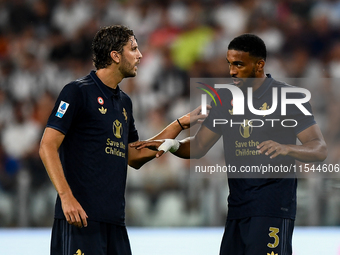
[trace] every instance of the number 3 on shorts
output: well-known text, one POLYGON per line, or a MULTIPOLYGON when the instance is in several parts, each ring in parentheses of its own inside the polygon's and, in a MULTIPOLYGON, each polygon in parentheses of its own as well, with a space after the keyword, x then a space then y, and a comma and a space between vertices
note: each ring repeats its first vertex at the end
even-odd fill
POLYGON ((269 243, 266 245, 270 248, 276 248, 279 244, 279 236, 276 234, 279 232, 279 228, 271 227, 270 226, 269 231, 272 231, 268 234, 271 238, 272 236, 275 240, 274 239, 274 243, 269 243))

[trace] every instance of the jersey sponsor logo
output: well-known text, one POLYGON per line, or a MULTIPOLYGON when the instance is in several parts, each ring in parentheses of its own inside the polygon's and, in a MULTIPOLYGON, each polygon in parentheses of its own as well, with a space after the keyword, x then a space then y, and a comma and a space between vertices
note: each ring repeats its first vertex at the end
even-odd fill
POLYGON ((103 105, 104 103, 104 101, 102 97, 98 97, 97 100, 100 105, 103 105))
POLYGON ((122 137, 123 132, 122 123, 120 122, 116 119, 113 123, 113 134, 114 134, 117 139, 118 137, 118 139, 122 137))
POLYGON ((125 145, 122 141, 120 142, 112 140, 109 138, 107 138, 105 152, 107 154, 118 156, 124 158, 125 158, 125 152, 122 152, 126 150, 126 146, 125 145))
POLYGON ((74 255, 85 255, 84 252, 83 254, 79 248, 74 255))
POLYGON ((126 123, 127 121, 127 117, 128 119, 127 114, 127 113, 125 109, 126 108, 123 108, 123 112, 122 112, 124 116, 126 123))
MULTIPOLYGON (((258 109, 263 110, 268 110, 271 108, 269 106, 266 102, 258 109)), ((263 115, 264 118, 266 115, 263 115)))
POLYGON ((247 138, 249 138, 251 134, 253 129, 252 122, 246 119, 240 126, 239 131, 242 137, 247 138))
POLYGON ((56 117, 62 118, 66 112, 69 106, 69 103, 62 101, 61 101, 58 108, 57 112, 55 116, 58 116, 56 117))
POLYGON ((107 110, 106 108, 102 107, 97 109, 99 110, 101 114, 106 114, 107 110))

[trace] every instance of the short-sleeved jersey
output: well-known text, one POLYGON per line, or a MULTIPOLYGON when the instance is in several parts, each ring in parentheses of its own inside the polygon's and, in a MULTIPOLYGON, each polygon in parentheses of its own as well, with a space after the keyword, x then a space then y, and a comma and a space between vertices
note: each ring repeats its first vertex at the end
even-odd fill
MULTIPOLYGON (((286 115, 282 117, 281 110, 281 88, 286 87, 293 87, 275 80, 269 74, 264 82, 252 95, 254 108, 260 110, 266 110, 270 109, 273 103, 273 95, 272 91, 275 86, 278 90, 278 94, 277 98, 278 102, 276 110, 268 116, 264 115, 255 115, 248 109, 247 102, 248 93, 244 94, 244 115, 233 115, 233 98, 229 89, 221 89, 217 91, 222 101, 222 105, 212 105, 209 115, 203 124, 214 132, 223 136, 223 142, 225 159, 226 165, 236 166, 237 171, 246 166, 286 166, 290 167, 295 165, 295 159, 289 156, 278 156, 271 160, 269 156, 258 153, 257 147, 262 141, 272 140, 281 144, 296 144, 297 134, 309 127, 315 124, 313 115, 304 115, 299 108, 292 104, 287 104, 286 115), (218 125, 214 124, 214 119, 220 119, 227 120, 228 124, 218 125)), ((247 178, 250 173, 245 173, 243 178, 230 178, 231 174, 229 176, 228 181, 230 192, 228 199, 228 219, 237 219, 245 217, 263 216, 289 218, 294 219, 296 214, 296 193, 297 181, 294 174, 287 174, 287 178, 275 178, 275 175, 270 178, 247 178)), ((288 93, 287 98, 302 98, 305 96, 300 93, 288 93)), ((311 107, 309 103, 304 103, 303 106, 311 113, 311 107)))
MULTIPOLYGON (((46 126, 62 132, 65 136, 59 150, 59 154, 65 175, 73 194, 87 214, 90 220, 105 222, 121 225, 125 225, 125 200, 124 196, 126 183, 128 152, 128 144, 138 140, 138 134, 134 124, 131 99, 118 88, 114 90, 103 84, 93 70, 89 75, 66 85, 61 92, 46 126)), ((60 199, 58 195, 55 210, 55 218, 64 219, 60 199)))

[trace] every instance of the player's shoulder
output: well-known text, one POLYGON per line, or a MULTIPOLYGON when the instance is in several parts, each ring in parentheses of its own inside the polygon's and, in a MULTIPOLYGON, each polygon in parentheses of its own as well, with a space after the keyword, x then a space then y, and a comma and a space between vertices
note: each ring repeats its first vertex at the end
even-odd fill
POLYGON ((91 76, 89 75, 82 77, 72 82, 75 85, 73 86, 78 86, 80 88, 91 86, 95 85, 95 83, 91 76))
POLYGON ((306 92, 309 92, 304 88, 292 85, 282 81, 278 81, 273 79, 273 81, 271 85, 273 87, 280 88, 278 93, 282 93, 282 88, 288 88, 288 90, 286 92, 286 97, 292 99, 296 99, 305 98, 307 94, 306 92), (292 88, 292 90, 289 90, 289 88, 292 88))
POLYGON ((278 81, 280 80, 273 79, 273 82, 271 84, 272 87, 290 88, 291 88, 304 89, 298 86, 293 85, 283 81, 278 81))
POLYGON ((273 79, 273 82, 271 84, 272 87, 296 87, 294 86, 289 84, 283 81, 278 81, 280 80, 273 79))
POLYGON ((75 93, 85 89, 89 87, 94 85, 94 83, 90 76, 85 76, 70 82, 64 86, 63 91, 66 92, 70 93, 75 92, 75 93))

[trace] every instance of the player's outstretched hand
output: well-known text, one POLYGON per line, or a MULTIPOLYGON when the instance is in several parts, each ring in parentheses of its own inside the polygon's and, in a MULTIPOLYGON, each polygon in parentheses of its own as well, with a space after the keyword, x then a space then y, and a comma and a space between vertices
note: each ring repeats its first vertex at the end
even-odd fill
POLYGON ((86 213, 82 207, 72 194, 68 195, 60 196, 62 204, 62 208, 66 219, 68 223, 77 227, 81 228, 83 227, 87 227, 87 219, 88 217, 86 213))
POLYGON ((151 150, 158 151, 156 156, 157 158, 163 155, 164 153, 164 151, 162 150, 159 151, 158 150, 160 146, 164 143, 165 140, 151 140, 147 141, 141 141, 135 142, 131 144, 130 145, 130 146, 139 150, 145 148, 147 148, 151 150))
POLYGON ((260 153, 265 155, 270 156, 271 159, 276 157, 279 155, 286 156, 288 153, 289 152, 288 147, 287 145, 283 145, 278 143, 271 140, 267 140, 269 141, 265 141, 258 145, 257 148, 258 148, 260 153))
MULTIPOLYGON (((187 129, 199 123, 199 124, 203 122, 204 120, 208 115, 205 115, 201 114, 201 106, 200 106, 196 108, 196 109, 189 113, 179 118, 179 120, 184 129, 187 129)), ((208 105, 207 105, 207 110, 210 110, 212 106, 208 105)))

